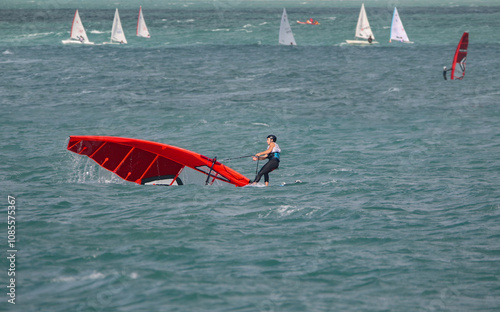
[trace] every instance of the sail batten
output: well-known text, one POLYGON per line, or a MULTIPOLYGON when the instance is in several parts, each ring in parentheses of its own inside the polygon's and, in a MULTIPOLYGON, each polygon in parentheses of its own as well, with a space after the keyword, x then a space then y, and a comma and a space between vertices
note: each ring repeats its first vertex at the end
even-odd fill
POLYGON ((157 160, 159 156, 160 155, 156 155, 154 159, 153 159, 149 165, 146 170, 144 170, 142 174, 138 180, 134 181, 135 182, 139 184, 140 184, 140 182, 144 177, 146 174, 157 160))
MULTIPOLYGON (((119 170, 122 165, 127 159, 131 154, 134 151, 135 147, 132 147, 128 153, 124 156, 122 160, 113 171, 113 173, 115 173, 119 170)), ((130 177, 130 171, 127 175, 127 179, 129 175, 130 177)))

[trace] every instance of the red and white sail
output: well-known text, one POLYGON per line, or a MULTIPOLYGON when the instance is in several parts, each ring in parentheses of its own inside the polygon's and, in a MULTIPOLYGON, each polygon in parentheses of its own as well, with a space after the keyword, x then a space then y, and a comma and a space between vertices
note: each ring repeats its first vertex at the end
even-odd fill
POLYGON ((453 80, 457 79, 462 80, 465 74, 466 59, 469 39, 469 32, 464 32, 456 50, 453 61, 451 73, 451 79, 453 80))
POLYGON ((191 151, 174 146, 150 141, 120 137, 98 136, 70 136, 67 149, 77 154, 87 156, 93 160, 100 166, 114 173, 125 180, 141 184, 170 185, 178 185, 201 182, 207 184, 211 184, 216 181, 220 181, 242 187, 249 184, 250 180, 236 171, 222 164, 216 160, 191 151))
POLYGON ((65 44, 70 43, 91 44, 94 42, 90 42, 88 38, 84 27, 82 23, 79 15, 78 10, 76 10, 71 28, 70 39, 61 41, 65 44))
POLYGON ((140 6, 137 25, 136 35, 140 37, 150 38, 150 34, 145 22, 142 11, 142 6, 140 6))

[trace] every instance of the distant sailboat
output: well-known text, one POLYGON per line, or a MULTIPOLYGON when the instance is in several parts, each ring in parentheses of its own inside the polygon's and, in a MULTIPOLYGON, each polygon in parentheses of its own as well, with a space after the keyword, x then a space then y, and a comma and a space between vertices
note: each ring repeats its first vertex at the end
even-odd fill
POLYGON ((118 10, 119 9, 116 9, 112 28, 110 42, 104 42, 104 44, 127 44, 127 41, 124 34, 119 15, 118 10))
POLYGON ((409 39, 404 28, 396 7, 395 6, 394 10, 392 22, 391 27, 390 41, 388 42, 392 42, 392 40, 394 40, 405 43, 414 43, 409 40, 409 39))
POLYGON ((90 42, 88 38, 85 30, 82 23, 79 15, 78 10, 76 10, 73 21, 70 35, 70 39, 65 40, 61 40, 63 44, 94 44, 94 42, 90 42))
POLYGON ((360 12, 355 32, 355 38, 365 39, 367 40, 345 40, 349 44, 363 44, 361 45, 370 44, 376 44, 375 38, 373 34, 369 24, 363 2, 360 12))
POLYGON ((142 10, 142 6, 140 6, 139 14, 138 18, 136 35, 140 37, 150 38, 150 35, 143 16, 142 10))
POLYGON ((285 8, 284 8, 281 20, 281 22, 279 34, 279 43, 285 45, 296 45, 296 43, 290 26, 288 21, 287 14, 285 8))

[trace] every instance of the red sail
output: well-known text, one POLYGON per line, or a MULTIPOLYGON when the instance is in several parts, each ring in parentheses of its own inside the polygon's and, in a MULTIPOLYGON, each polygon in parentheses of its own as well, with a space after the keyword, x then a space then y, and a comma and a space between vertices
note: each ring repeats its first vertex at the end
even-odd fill
POLYGON ((469 34, 465 31, 457 47, 454 57, 451 74, 451 80, 458 79, 462 80, 465 74, 465 70, 467 51, 469 39, 469 34))
POLYGON ((128 138, 100 136, 70 136, 67 149, 75 153, 89 157, 102 167, 116 174, 125 180, 141 184, 158 184, 179 185, 183 184, 179 176, 185 166, 210 176, 210 183, 215 179, 239 186, 244 186, 249 183, 249 179, 230 168, 214 160, 194 152, 170 145, 148 141, 128 138))

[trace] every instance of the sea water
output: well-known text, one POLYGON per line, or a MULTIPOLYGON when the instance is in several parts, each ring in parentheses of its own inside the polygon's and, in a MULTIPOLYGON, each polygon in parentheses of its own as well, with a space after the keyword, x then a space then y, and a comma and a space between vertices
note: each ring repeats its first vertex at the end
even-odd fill
MULTIPOLYGON (((0 182, 3 200, 1 212, 0 311, 497 311, 500 307, 500 99, 498 62, 500 43, 500 5, 496 2, 365 1, 366 12, 379 45, 367 47, 346 46, 343 41, 353 38, 361 1, 286 1, 269 3, 261 1, 155 1, 110 3, 63 1, 3 1, 0 11, 0 122, 0 182), (264 151, 268 134, 275 134, 282 149, 280 168, 270 174, 270 186, 237 188, 228 184, 167 187, 142 186, 126 182, 87 159, 66 150, 69 135, 105 135, 129 137, 175 145, 218 159, 234 158, 264 151), (463 31, 471 34, 464 80, 444 81, 441 68, 450 64, 463 31), (67 39, 76 8, 93 46, 63 45, 60 41, 67 39), (396 5, 412 44, 388 43, 393 6, 396 5), (109 40, 115 7, 119 10, 128 45, 97 45, 109 40), (298 46, 278 46, 278 30, 284 5, 298 46), (139 4, 151 34, 150 40, 134 36, 139 4), (295 20, 318 19, 320 26, 298 25, 295 20)), ((223 163, 252 179, 258 166, 250 158, 237 158, 223 163)))

